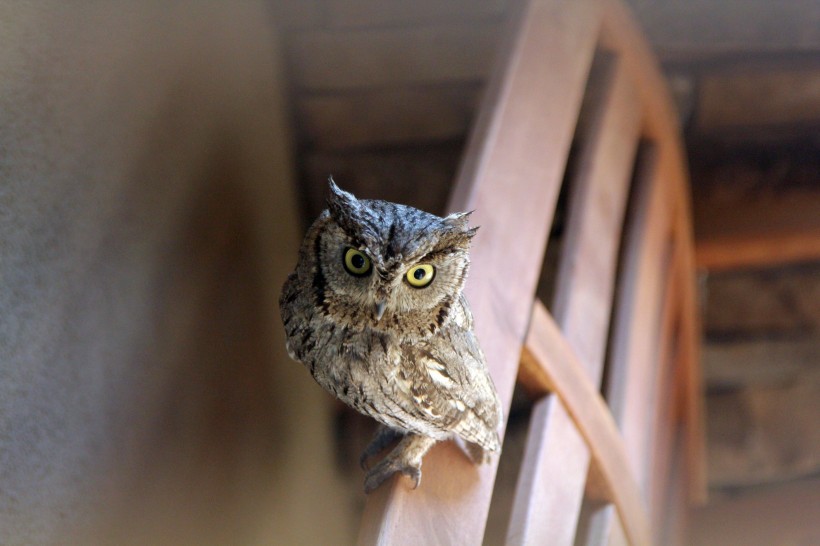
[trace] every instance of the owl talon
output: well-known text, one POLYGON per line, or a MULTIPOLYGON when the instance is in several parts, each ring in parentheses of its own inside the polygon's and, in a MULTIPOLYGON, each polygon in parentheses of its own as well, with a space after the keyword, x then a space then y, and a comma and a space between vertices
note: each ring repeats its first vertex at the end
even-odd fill
POLYGON ((400 472, 412 480, 414 490, 421 484, 421 466, 423 456, 436 441, 431 438, 415 434, 407 434, 393 450, 367 473, 364 486, 365 492, 369 494, 397 472, 400 472))
POLYGON ((421 480, 421 472, 420 468, 410 467, 412 468, 405 468, 401 472, 413 481, 413 489, 417 489, 420 484, 421 480))
POLYGON ((361 469, 368 472, 370 468, 369 461, 373 456, 366 451, 362 453, 359 459, 359 465, 361 469))
POLYGON ((397 473, 401 473, 409 478, 412 482, 412 489, 416 489, 420 485, 421 479, 421 471, 420 467, 410 465, 404 466, 401 461, 388 457, 372 468, 366 475, 364 487, 365 493, 369 494, 378 488, 383 483, 397 473))
POLYGON ((366 471, 370 470, 369 460, 379 454, 389 445, 398 438, 402 436, 402 433, 384 425, 380 425, 370 443, 363 452, 360 457, 359 462, 361 468, 366 471))

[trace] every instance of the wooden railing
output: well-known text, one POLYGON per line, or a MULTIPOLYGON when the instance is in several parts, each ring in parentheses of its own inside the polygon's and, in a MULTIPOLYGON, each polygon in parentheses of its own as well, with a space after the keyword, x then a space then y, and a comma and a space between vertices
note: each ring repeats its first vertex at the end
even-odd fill
MULTIPOLYGON (((466 291, 474 313, 477 332, 503 402, 509 407, 516 380, 535 396, 506 538, 508 544, 668 544, 686 500, 700 500, 704 494, 698 341, 690 211, 686 173, 675 113, 657 66, 629 14, 618 0, 523 0, 514 19, 483 102, 450 203, 450 210, 476 210, 472 220, 482 228, 473 246, 471 274, 466 291), (569 200, 553 300, 548 308, 534 299, 561 185, 567 184, 569 200), (687 451, 683 462, 676 455, 682 444, 687 451), (566 170, 573 144, 574 169, 566 170)), ((415 491, 398 479, 369 496, 359 537, 359 544, 482 544, 499 461, 475 468, 449 442, 437 445, 424 459, 424 484, 415 491)))

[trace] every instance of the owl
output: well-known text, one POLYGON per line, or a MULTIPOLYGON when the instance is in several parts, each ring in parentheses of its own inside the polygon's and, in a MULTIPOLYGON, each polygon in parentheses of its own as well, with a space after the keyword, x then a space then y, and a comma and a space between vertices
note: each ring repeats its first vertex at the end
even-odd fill
POLYGON ((469 267, 469 246, 477 228, 468 228, 468 213, 458 213, 442 218, 405 205, 378 200, 361 200, 341 189, 330 178, 328 206, 309 229, 302 244, 296 268, 284 284, 279 304, 287 338, 287 350, 292 358, 303 363, 318 383, 344 403, 381 423, 374 438, 359 460, 366 473, 365 490, 368 494, 397 472, 411 478, 414 489, 420 484, 422 457, 437 441, 456 439, 473 462, 480 463, 501 449, 497 429, 502 419, 501 404, 473 330, 473 319, 462 290, 469 267), (397 445, 373 467, 368 463, 397 440, 397 445))

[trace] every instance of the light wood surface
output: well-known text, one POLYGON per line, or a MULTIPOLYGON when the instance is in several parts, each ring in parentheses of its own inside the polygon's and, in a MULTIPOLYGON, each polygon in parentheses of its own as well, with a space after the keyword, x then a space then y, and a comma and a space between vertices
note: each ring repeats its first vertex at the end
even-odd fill
MULTIPOLYGON (((476 330, 504 405, 509 406, 546 240, 594 48, 594 37, 601 15, 595 2, 554 1, 526 3, 521 26, 506 45, 496 75, 484 100, 450 204, 452 210, 476 210, 472 222, 482 226, 471 251, 473 264, 466 290, 475 318, 476 330)), ((359 538, 359 544, 480 544, 492 492, 496 462, 475 469, 451 445, 435 447, 424 459, 424 484, 413 492, 397 481, 368 499, 359 538), (443 525, 456 520, 459 525, 443 525)))
MULTIPOLYGON (((533 306, 532 320, 525 350, 522 360, 522 367, 538 368, 538 372, 531 372, 532 376, 545 376, 544 389, 549 385, 554 389, 555 395, 571 417, 596 462, 607 488, 609 500, 614 503, 621 518, 626 537, 632 545, 650 545, 650 528, 643 499, 630 469, 630 463, 616 424, 598 389, 585 373, 583 365, 565 338, 560 328, 540 301, 533 306)), ((555 515, 548 512, 539 516, 544 520, 554 520, 555 515)), ((570 461, 576 456, 572 452, 564 455, 570 461)), ((544 543, 524 541, 520 543, 544 543)), ((566 480, 578 484, 577 480, 566 480)))
POLYGON ((682 363, 686 388, 684 395, 687 462, 689 469, 689 495, 694 502, 704 502, 706 497, 706 477, 702 385, 700 365, 700 324, 697 307, 692 209, 688 183, 688 169, 685 161, 679 120, 658 64, 633 17, 620 1, 606 1, 606 16, 601 41, 620 52, 625 66, 635 82, 645 109, 643 136, 653 141, 658 149, 658 174, 668 188, 674 219, 673 228, 680 238, 680 255, 683 278, 679 288, 681 292, 681 342, 684 346, 684 359, 682 363))
MULTIPOLYGON (((607 55, 597 66, 599 74, 591 78, 586 106, 589 110, 588 120, 575 135, 580 147, 575 177, 569 181, 569 211, 556 282, 554 316, 592 384, 598 390, 603 372, 621 229, 635 151, 638 143, 641 113, 637 95, 615 57, 607 55)), ((537 447, 528 447, 523 460, 508 536, 510 543, 572 544, 584 490, 576 486, 585 480, 589 458, 587 447, 574 436, 579 433, 569 424, 570 418, 562 404, 548 412, 538 411, 530 419, 530 444, 543 443, 537 447), (538 492, 553 490, 558 482, 577 485, 564 494, 544 497, 538 492), (561 450, 561 457, 555 457, 554 450, 561 450)), ((539 405, 553 402, 541 401, 539 405)))
MULTIPOLYGON (((534 404, 507 536, 507 544, 574 544, 585 490, 605 502, 584 532, 590 544, 650 544, 653 533, 646 504, 650 494, 668 496, 650 457, 668 457, 668 436, 655 419, 688 433, 687 472, 696 479, 691 494, 699 492, 700 402, 691 223, 686 173, 674 110, 656 65, 628 13, 615 1, 532 0, 523 2, 511 25, 476 121, 450 203, 450 210, 476 210, 472 220, 482 228, 472 250, 473 267, 466 291, 475 315, 476 329, 504 405, 509 406, 516 375, 529 391, 543 394, 534 404), (554 319, 541 304, 531 305, 560 188, 565 179, 569 185, 569 206, 557 276, 554 319), (607 357, 610 413, 599 392, 607 357), (623 216, 633 179, 631 214, 621 251, 623 216), (604 77, 589 79, 595 52, 604 77), (680 399, 669 400, 673 380, 679 381, 680 399), (567 164, 573 138, 578 150, 575 162, 567 164), (608 349, 610 317, 616 320, 608 349), (525 337, 528 349, 518 368, 525 337)), ((423 485, 413 492, 399 479, 369 496, 359 536, 359 544, 478 544, 482 540, 497 464, 472 467, 451 443, 436 446, 425 459, 423 485)))

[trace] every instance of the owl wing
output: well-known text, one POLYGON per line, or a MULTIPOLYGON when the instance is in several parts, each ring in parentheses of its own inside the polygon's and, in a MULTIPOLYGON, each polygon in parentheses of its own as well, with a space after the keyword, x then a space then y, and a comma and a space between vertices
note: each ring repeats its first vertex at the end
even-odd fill
POLYGON ((498 435, 496 431, 502 417, 501 405, 494 385, 486 367, 484 356, 471 329, 472 321, 463 298, 459 303, 464 306, 465 321, 455 321, 448 327, 441 330, 437 336, 419 343, 405 346, 405 357, 409 366, 414 372, 410 377, 409 393, 414 407, 413 412, 429 424, 442 431, 453 432, 465 440, 478 444, 487 450, 496 451, 500 448, 498 435))

